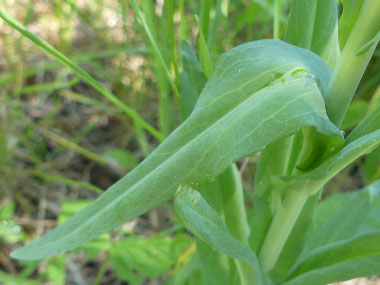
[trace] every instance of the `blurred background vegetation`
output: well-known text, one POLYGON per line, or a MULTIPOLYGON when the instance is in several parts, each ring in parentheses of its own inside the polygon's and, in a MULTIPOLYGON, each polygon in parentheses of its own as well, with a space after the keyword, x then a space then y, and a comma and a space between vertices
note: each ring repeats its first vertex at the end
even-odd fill
MULTIPOLYGON (((172 214, 170 202, 91 242, 72 253, 38 262, 22 262, 11 259, 8 253, 21 245, 46 233, 86 205, 135 166, 159 144, 158 140, 142 128, 141 124, 129 117, 71 71, 0 20, 0 284, 164 284, 181 283, 195 248, 190 237, 172 214)), ((183 94, 193 88, 182 84, 186 76, 181 68, 196 55, 200 59, 203 70, 207 76, 220 54, 234 46, 249 41, 282 36, 286 27, 290 0, 241 0, 208 0, 200 1, 178 0, 137 0, 152 35, 150 39, 127 0, 0 0, 0 9, 8 13, 70 58, 115 94, 118 98, 166 136, 178 125, 181 119, 177 106, 177 89, 183 94), (165 65, 152 46, 152 39, 157 45, 165 65), (276 23, 273 17, 277 12, 276 23)), ((343 125, 347 134, 364 117, 380 103, 380 51, 377 49, 343 125)), ((339 191, 352 191, 380 177, 380 148, 340 174, 327 188, 326 195, 339 191)), ((239 162, 248 201, 254 191, 252 181, 255 168, 255 156, 239 162)))

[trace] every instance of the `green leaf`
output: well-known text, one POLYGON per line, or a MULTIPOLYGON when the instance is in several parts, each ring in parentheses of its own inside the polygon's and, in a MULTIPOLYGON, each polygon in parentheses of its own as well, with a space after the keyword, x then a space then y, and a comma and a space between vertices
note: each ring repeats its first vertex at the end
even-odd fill
POLYGON ((343 281, 355 278, 380 274, 380 231, 365 233, 347 240, 324 246, 313 251, 304 259, 291 276, 289 281, 281 284, 293 285, 304 284, 323 285, 339 281, 343 281))
POLYGON ((313 249, 332 243, 349 238, 361 232, 365 232, 371 230, 380 230, 380 214, 378 210, 380 206, 380 180, 359 191, 336 194, 329 197, 318 205, 312 227, 305 246, 305 253, 313 249))
POLYGON ((203 91, 190 117, 179 127, 148 157, 138 166, 112 186, 94 202, 62 225, 39 240, 33 242, 29 245, 12 253, 13 257, 21 259, 38 259, 69 251, 124 223, 142 214, 163 202, 170 199, 181 184, 195 184, 204 182, 215 178, 234 161, 253 154, 273 142, 308 126, 315 126, 319 132, 329 135, 341 136, 339 130, 328 120, 322 96, 326 88, 330 74, 327 68, 319 58, 310 52, 276 40, 263 40, 242 45, 224 54, 216 66, 213 74, 203 91))
MULTIPOLYGON (((230 272, 229 259, 228 257, 214 249, 212 246, 196 237, 196 254, 198 257, 203 283, 213 285, 228 285, 230 272)), ((199 186, 198 190, 202 195, 208 205, 221 217, 223 217, 223 201, 221 189, 221 184, 219 180, 220 175, 215 181, 211 181, 199 186)))
POLYGON ((209 24, 211 16, 210 14, 211 10, 213 7, 213 0, 205 0, 201 2, 200 17, 199 25, 202 32, 207 42, 208 38, 209 28, 209 24))
POLYGON ((377 182, 359 191, 337 194, 328 198, 318 205, 315 215, 313 225, 308 237, 302 256, 287 279, 290 280, 284 284, 308 284, 312 282, 317 285, 346 280, 358 277, 374 275, 380 273, 380 215, 378 210, 380 206, 380 181, 377 182))
POLYGON ((189 187, 184 186, 177 192, 174 203, 174 207, 177 215, 187 229, 196 235, 197 237, 211 245, 228 256, 246 262, 250 267, 251 279, 254 283, 252 284, 263 284, 262 273, 256 256, 247 245, 245 245, 234 238, 229 232, 225 224, 218 214, 205 200, 199 192, 189 187))
POLYGON ((287 159, 289 150, 287 146, 292 142, 292 138, 284 138, 273 143, 267 146, 264 151, 261 152, 258 159, 257 168, 255 175, 255 196, 263 194, 271 185, 271 177, 279 175, 287 175, 287 159))
POLYGON ((298 170, 307 171, 312 169, 318 166, 328 158, 335 154, 343 147, 344 143, 340 138, 336 137, 327 136, 319 133, 313 128, 308 128, 303 130, 302 131, 303 137, 302 148, 299 155, 302 159, 298 160, 296 167, 298 170))
POLYGON ((199 50, 200 60, 204 73, 205 74, 207 78, 209 78, 212 72, 213 65, 212 64, 211 58, 208 46, 203 33, 201 29, 199 31, 199 41, 198 39, 199 46, 199 50))
POLYGON ((363 0, 342 0, 343 7, 343 11, 341 16, 339 20, 339 43, 341 51, 343 49, 349 35, 357 18, 360 11, 360 9, 363 3, 363 0))
POLYGON ((254 206, 252 211, 253 213, 248 217, 252 217, 249 223, 251 231, 249 238, 249 244, 256 254, 259 254, 260 250, 265 239, 266 233, 268 232, 273 216, 273 212, 270 206, 271 195, 272 191, 267 191, 262 195, 254 195, 254 206))
POLYGON ((180 89, 182 117, 182 121, 189 117, 195 106, 201 92, 207 81, 203 73, 202 68, 198 60, 195 52, 191 46, 187 42, 183 42, 181 46, 181 56, 183 67, 180 77, 180 89))
POLYGON ((330 68, 334 68, 340 54, 338 40, 338 13, 336 1, 326 0, 292 0, 289 20, 285 36, 285 41, 294 45, 311 50, 322 57, 330 68))
POLYGON ((369 153, 377 147, 380 143, 380 130, 378 130, 369 134, 365 135, 342 148, 338 153, 328 159, 318 167, 308 172, 294 176, 284 176, 277 181, 280 188, 284 190, 287 189, 308 189, 310 194, 316 193, 320 189, 332 178, 356 159, 361 156, 369 153))
POLYGON ((183 234, 177 234, 171 237, 166 233, 162 233, 149 238, 145 238, 138 236, 131 236, 113 245, 110 254, 112 262, 113 268, 118 277, 126 281, 136 282, 144 280, 146 277, 155 278, 171 270, 172 266, 176 263, 178 258, 186 249, 190 244, 191 238, 183 234))
POLYGON ((199 261, 201 274, 203 280, 203 284, 218 285, 229 285, 229 270, 230 272, 229 263, 229 258, 219 252, 209 244, 201 239, 197 238, 196 241, 196 252, 199 261))
POLYGON ((245 206, 243 185, 241 175, 238 169, 235 164, 234 164, 225 171, 218 177, 223 203, 223 207, 225 210, 224 216, 225 222, 232 236, 237 239, 244 243, 247 243, 250 231, 249 226, 247 222, 247 215, 245 206))
MULTIPOLYGON (((90 260, 96 258, 101 252, 108 251, 112 245, 110 237, 108 233, 102 235, 78 248, 79 251, 84 251, 86 259, 90 260)), ((61 209, 60 214, 58 218, 58 224, 61 225, 69 219, 76 213, 90 204, 92 200, 74 200, 76 201, 63 200, 61 203, 61 209)))
POLYGON ((378 32, 375 36, 361 47, 359 49, 355 54, 357 56, 363 55, 365 53, 373 47, 374 45, 377 46, 377 45, 380 40, 380 32, 378 32))

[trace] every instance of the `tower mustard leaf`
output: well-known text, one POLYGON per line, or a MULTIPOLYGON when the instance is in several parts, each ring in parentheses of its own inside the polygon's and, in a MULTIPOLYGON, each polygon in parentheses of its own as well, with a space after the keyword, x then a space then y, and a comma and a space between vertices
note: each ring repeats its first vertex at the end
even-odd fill
POLYGON ((309 51, 290 45, 278 40, 262 40, 240 45, 221 56, 192 113, 187 120, 174 131, 156 150, 139 165, 111 187, 95 201, 75 215, 65 223, 43 237, 12 253, 13 258, 26 259, 39 259, 69 251, 126 222, 144 213, 171 198, 181 184, 193 185, 214 178, 234 161, 253 154, 273 142, 306 127, 312 126, 325 135, 334 136, 341 136, 340 132, 329 120, 326 114, 323 96, 330 77, 329 69, 318 56, 309 51))

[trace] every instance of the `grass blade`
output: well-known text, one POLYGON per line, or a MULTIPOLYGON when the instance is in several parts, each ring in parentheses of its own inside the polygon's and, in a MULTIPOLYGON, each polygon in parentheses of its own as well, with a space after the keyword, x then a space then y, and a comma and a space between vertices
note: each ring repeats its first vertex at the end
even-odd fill
POLYGON ((186 228, 202 240, 213 246, 213 247, 234 259, 240 272, 241 284, 245 285, 252 284, 264 284, 260 268, 257 257, 253 251, 246 245, 242 243, 231 235, 222 219, 219 215, 206 201, 199 192, 189 187, 182 187, 177 193, 175 198, 174 207, 177 215, 186 228))
POLYGON ((163 140, 162 134, 142 118, 140 116, 136 111, 126 105, 118 98, 111 92, 101 84, 94 79, 91 75, 82 69, 80 67, 67 57, 38 36, 31 32, 24 26, 16 20, 4 12, 0 10, 0 17, 7 23, 46 52, 66 66, 75 73, 83 80, 91 86, 98 91, 105 97, 117 106, 133 119, 136 123, 137 122, 150 133, 158 139, 163 140))
POLYGON ((177 87, 170 74, 169 68, 166 63, 164 59, 156 41, 153 36, 148 24, 145 19, 140 9, 135 0, 130 0, 130 2, 134 11, 138 18, 141 22, 146 33, 151 43, 154 52, 159 60, 160 65, 161 65, 168 80, 176 96, 177 100, 179 100, 179 92, 177 87))

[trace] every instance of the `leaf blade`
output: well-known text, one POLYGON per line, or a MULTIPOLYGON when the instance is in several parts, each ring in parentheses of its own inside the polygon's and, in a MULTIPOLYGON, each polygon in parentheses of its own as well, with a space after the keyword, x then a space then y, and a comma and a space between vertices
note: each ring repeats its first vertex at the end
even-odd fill
POLYGON ((318 281, 318 284, 323 284, 350 279, 358 277, 374 275, 379 273, 380 252, 380 226, 378 209, 380 205, 380 180, 360 190, 352 192, 335 194, 329 197, 318 205, 312 229, 308 235, 307 241, 301 257, 285 284, 308 284, 311 280, 318 281))
POLYGON ((314 52, 322 57, 330 68, 334 68, 340 53, 338 39, 338 11, 336 2, 328 0, 292 0, 290 16, 285 36, 285 41, 294 45, 308 49, 314 52))
POLYGON ((256 255, 251 251, 249 247, 240 242, 229 233, 226 226, 215 210, 210 206, 206 202, 199 192, 189 187, 184 187, 178 191, 175 198, 174 206, 178 216, 187 229, 193 233, 202 240, 208 243, 228 256, 245 262, 251 266, 252 280, 253 284, 263 284, 263 279, 260 267, 256 255))
POLYGON ((288 188, 298 189, 302 183, 305 187, 305 183, 307 184, 311 195, 320 189, 333 177, 356 159, 361 156, 369 153, 377 147, 380 143, 380 130, 378 130, 363 136, 347 145, 334 155, 328 159, 318 167, 309 172, 290 177, 281 177, 279 183, 280 187, 285 185, 285 181, 288 188))
POLYGON ((112 186, 93 203, 62 225, 41 239, 33 242, 29 245, 12 253, 13 257, 21 259, 38 259, 68 251, 106 232, 168 200, 173 196, 179 185, 199 183, 215 178, 232 162, 256 152, 276 140, 288 136, 302 128, 313 125, 321 132, 327 135, 341 136, 340 132, 327 118, 323 100, 316 79, 322 92, 326 88, 329 77, 329 70, 318 57, 308 51, 288 45, 280 41, 265 40, 242 45, 223 55, 216 67, 215 71, 203 91, 191 116, 178 128, 147 158, 137 167, 112 186), (300 77, 300 73, 292 74, 299 69, 310 71, 300 77))
POLYGON ((299 276, 284 283, 288 285, 303 284, 310 284, 310 282, 316 285, 347 280, 359 277, 369 276, 379 274, 380 270, 380 231, 373 232, 362 234, 351 239, 322 247, 311 253, 301 264, 299 268, 294 274, 299 276))

